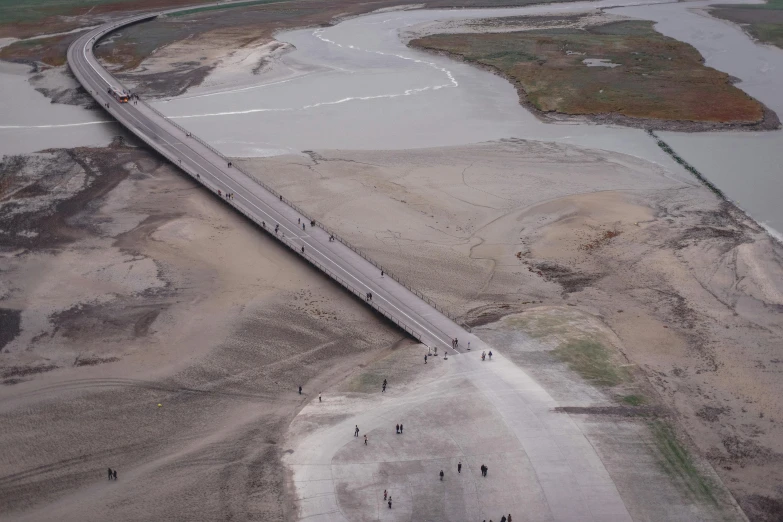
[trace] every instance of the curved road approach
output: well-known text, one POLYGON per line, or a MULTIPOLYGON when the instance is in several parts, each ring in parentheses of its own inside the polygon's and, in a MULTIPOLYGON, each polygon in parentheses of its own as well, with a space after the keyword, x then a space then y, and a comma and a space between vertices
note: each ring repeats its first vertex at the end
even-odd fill
MULTIPOLYGON (((478 520, 485 511, 478 504, 514 506, 515 518, 524 510, 535 520, 559 521, 630 522, 630 516, 611 477, 576 419, 553 410, 560 404, 519 367, 497 353, 493 362, 482 363, 478 351, 490 348, 427 302, 425 297, 389 276, 381 277, 381 267, 335 236, 323 225, 311 226, 309 217, 278 194, 235 167, 229 167, 227 158, 142 101, 121 104, 108 93, 111 87, 123 88, 98 62, 91 49, 99 39, 118 28, 155 18, 158 14, 137 16, 102 26, 77 39, 68 50, 68 63, 79 81, 105 109, 125 127, 212 192, 233 193, 235 198, 225 201, 334 280, 423 343, 442 352, 453 352, 452 339, 459 338, 458 353, 470 343, 474 351, 464 353, 449 368, 466 379, 495 415, 491 430, 508 434, 505 440, 481 438, 487 428, 458 413, 457 419, 437 417, 452 410, 440 408, 428 416, 437 424, 460 426, 458 432, 470 431, 477 444, 465 446, 451 456, 465 460, 467 465, 484 452, 494 471, 508 467, 512 448, 517 462, 512 467, 524 466, 527 478, 486 479, 495 492, 484 491, 477 501, 444 518, 455 520, 478 520)), ((339 498, 346 485, 334 478, 337 452, 360 439, 352 437, 354 423, 366 430, 388 430, 394 421, 383 416, 383 412, 408 413, 405 404, 441 404, 441 390, 438 401, 427 401, 435 396, 420 391, 401 397, 403 404, 372 408, 318 434, 318 440, 305 441, 287 463, 293 468, 299 519, 328 520, 367 519, 363 509, 350 510, 353 500, 339 498)), ((432 445, 419 448, 423 455, 388 456, 377 452, 364 458, 432 463, 432 445)), ((395 494, 398 508, 392 514, 399 519, 412 519, 412 511, 401 509, 420 493, 413 492, 409 498, 395 494)), ((369 472, 368 464, 359 462, 350 472, 369 472)), ((418 476, 414 475, 402 477, 414 484, 418 476)), ((453 491, 458 498, 464 493, 453 491)))
POLYGON ((122 27, 156 18, 163 12, 137 16, 106 24, 82 36, 71 45, 67 54, 68 64, 78 80, 103 108, 131 132, 214 193, 232 193, 235 197, 225 201, 369 305, 421 342, 440 351, 452 350, 452 339, 459 339, 459 348, 466 347, 471 340, 474 346, 477 340, 419 293, 402 284, 391 275, 381 276, 382 268, 321 224, 312 227, 310 218, 279 194, 234 166, 229 167, 229 161, 216 150, 169 119, 143 101, 121 103, 108 92, 113 87, 125 90, 122 84, 102 67, 93 53, 93 47, 101 38, 122 27), (279 224, 279 232, 274 231, 279 224))

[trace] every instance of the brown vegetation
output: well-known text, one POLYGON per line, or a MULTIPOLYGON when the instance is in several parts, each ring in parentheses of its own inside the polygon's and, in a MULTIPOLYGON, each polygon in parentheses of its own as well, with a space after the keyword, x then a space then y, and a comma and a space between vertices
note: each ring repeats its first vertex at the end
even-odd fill
MULTIPOLYGON (((438 34, 411 41, 411 46, 458 55, 468 61, 495 69, 515 83, 522 100, 542 115, 555 114, 598 117, 612 115, 620 123, 635 123, 631 120, 644 121, 647 127, 665 127, 665 121, 706 123, 710 128, 726 125, 754 125, 765 120, 765 107, 732 84, 727 74, 705 66, 699 52, 691 46, 654 32, 651 21, 623 21, 580 29, 562 29, 499 33, 469 34, 438 34), (585 59, 599 59, 616 66, 586 66, 585 59)), ((772 126, 777 126, 776 118, 772 117, 772 126)))

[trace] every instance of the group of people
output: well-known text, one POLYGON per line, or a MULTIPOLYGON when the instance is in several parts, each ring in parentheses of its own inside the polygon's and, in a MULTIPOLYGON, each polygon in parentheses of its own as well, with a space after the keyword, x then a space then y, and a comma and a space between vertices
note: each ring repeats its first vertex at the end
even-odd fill
POLYGON ((110 468, 108 468, 108 479, 111 480, 117 480, 117 471, 110 468))
POLYGON ((482 361, 484 361, 487 355, 491 361, 492 356, 492 352, 491 350, 487 353, 486 351, 482 351, 481 357, 482 361))
POLYGON ((397 424, 396 427, 396 433, 398 434, 402 434, 403 432, 403 424, 397 424))
POLYGON ((387 497, 387 490, 384 490, 384 501, 387 501, 387 503, 390 510, 392 507, 392 499, 391 495, 388 495, 387 497))
POLYGON ((452 339, 452 346, 455 350, 458 346, 459 340, 457 339, 459 338, 456 338, 452 339))
MULTIPOLYGON (((508 516, 503 515, 501 519, 500 518, 500 522, 512 522, 512 518, 511 514, 508 514, 508 516)), ((490 521, 488 522, 493 522, 490 518, 490 521)), ((485 519, 483 522, 487 522, 485 519)))

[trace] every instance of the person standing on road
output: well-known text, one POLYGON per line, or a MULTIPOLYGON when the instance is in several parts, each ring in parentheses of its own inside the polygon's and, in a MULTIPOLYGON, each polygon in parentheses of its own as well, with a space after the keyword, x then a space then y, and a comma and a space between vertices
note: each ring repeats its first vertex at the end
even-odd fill
POLYGON ((458 473, 461 474, 461 471, 462 465, 460 460, 458 463, 457 470, 458 468, 458 473))
POLYGON ((441 470, 439 474, 441 482, 443 480, 444 474, 443 470, 441 470))

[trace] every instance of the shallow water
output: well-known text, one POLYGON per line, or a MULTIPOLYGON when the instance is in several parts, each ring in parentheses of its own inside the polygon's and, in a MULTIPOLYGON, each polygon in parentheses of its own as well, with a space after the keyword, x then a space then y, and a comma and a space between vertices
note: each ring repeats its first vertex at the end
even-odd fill
POLYGON ((7 154, 21 154, 49 148, 65 148, 90 145, 99 146, 108 144, 114 135, 121 132, 120 127, 107 116, 99 112, 86 110, 80 107, 61 104, 54 104, 42 94, 36 91, 28 82, 29 66, 0 62, 0 89, 3 94, 0 98, 0 157, 7 154))
MULTIPOLYGON (((783 227, 783 130, 767 132, 751 132, 684 133, 662 132, 658 134, 679 154, 719 187, 734 201, 779 237, 783 227)), ((609 12, 657 21, 656 28, 659 32, 690 44, 697 48, 705 58, 706 64, 743 80, 737 86, 766 105, 783 118, 783 50, 770 46, 756 45, 736 26, 691 10, 717 2, 700 2, 696 3, 642 6, 609 10, 609 12)))
MULTIPOLYGON (((630 3, 619 0, 506 9, 407 11, 374 14, 345 21, 333 27, 286 32, 276 37, 295 46, 297 50, 283 57, 284 71, 273 78, 220 91, 204 91, 158 104, 160 110, 215 144, 226 154, 240 156, 261 156, 312 149, 398 149, 466 144, 512 137, 560 142, 626 153, 662 164, 683 179, 694 180, 667 157, 642 130, 591 124, 543 124, 519 105, 515 88, 502 78, 454 60, 408 49, 398 36, 413 27, 430 21, 530 14, 575 12, 630 3)), ((783 208, 776 203, 783 194, 776 166, 783 164, 783 132, 757 133, 734 132, 698 134, 659 133, 666 141, 757 219, 783 231, 783 208)), ((783 51, 754 45, 740 30, 722 21, 692 13, 688 9, 705 3, 674 3, 655 5, 642 5, 614 9, 610 12, 659 21, 658 30, 693 45, 706 56, 708 64, 744 80, 739 86, 783 116, 783 95, 780 91, 783 51)))

